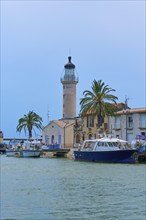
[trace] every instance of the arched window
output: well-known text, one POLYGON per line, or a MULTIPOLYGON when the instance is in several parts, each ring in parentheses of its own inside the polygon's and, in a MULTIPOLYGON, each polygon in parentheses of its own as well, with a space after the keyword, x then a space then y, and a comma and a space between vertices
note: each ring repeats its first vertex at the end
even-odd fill
POLYGON ((52 135, 51 140, 51 144, 54 144, 54 135, 52 135))
POLYGON ((89 139, 92 139, 92 134, 89 134, 89 139))
POLYGON ((82 140, 84 141, 85 139, 85 135, 83 134, 82 140))
POLYGON ((76 143, 80 143, 80 135, 78 133, 76 136, 76 143))

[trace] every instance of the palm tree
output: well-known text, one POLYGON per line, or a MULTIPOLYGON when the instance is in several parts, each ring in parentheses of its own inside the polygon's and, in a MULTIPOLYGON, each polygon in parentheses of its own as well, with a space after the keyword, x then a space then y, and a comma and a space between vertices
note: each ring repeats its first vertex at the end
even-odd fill
POLYGON ((111 92, 114 92, 115 90, 111 88, 103 82, 101 81, 103 80, 97 80, 99 81, 94 80, 91 87, 92 91, 86 90, 83 92, 84 98, 82 98, 80 102, 81 108, 80 112, 83 113, 91 112, 92 114, 96 114, 98 119, 97 126, 99 128, 101 127, 104 121, 104 117, 107 116, 112 116, 116 112, 116 108, 114 104, 113 106, 113 103, 116 104, 117 97, 111 94, 111 92))
POLYGON ((23 118, 20 118, 17 126, 16 131, 20 133, 24 128, 25 135, 27 131, 28 133, 29 138, 32 138, 32 131, 34 128, 35 126, 36 128, 41 130, 42 128, 42 119, 39 115, 32 111, 28 111, 30 112, 26 115, 26 113, 23 118))

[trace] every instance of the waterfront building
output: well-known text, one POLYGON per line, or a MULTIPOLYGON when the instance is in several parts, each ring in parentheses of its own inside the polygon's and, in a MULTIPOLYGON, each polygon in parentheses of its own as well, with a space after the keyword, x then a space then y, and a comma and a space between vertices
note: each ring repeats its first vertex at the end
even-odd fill
MULTIPOLYGON (((88 111, 87 113, 81 114, 82 122, 82 140, 91 139, 95 139, 100 138, 100 137, 109 133, 108 118, 107 116, 104 117, 104 121, 100 129, 98 129, 97 122, 98 122, 98 118, 96 113, 92 111, 88 111)), ((118 111, 125 108, 125 104, 123 103, 119 103, 117 104, 116 105, 117 111, 118 111)))
POLYGON ((146 108, 129 108, 122 110, 118 111, 116 115, 112 117, 109 117, 108 122, 108 129, 111 134, 116 137, 126 140, 130 143, 139 135, 145 136, 146 134, 146 108))
POLYGON ((82 138, 83 140, 88 139, 95 139, 100 138, 100 137, 103 133, 107 133, 107 129, 108 123, 107 125, 108 119, 107 117, 104 118, 104 122, 99 130, 97 124, 98 119, 97 114, 89 112, 85 113, 87 114, 82 115, 82 138))
POLYGON ((69 123, 62 120, 52 120, 48 125, 44 127, 42 133, 43 131, 43 140, 42 140, 45 145, 50 145, 59 144, 59 147, 62 148, 71 148, 73 144, 73 127, 74 123, 69 123))

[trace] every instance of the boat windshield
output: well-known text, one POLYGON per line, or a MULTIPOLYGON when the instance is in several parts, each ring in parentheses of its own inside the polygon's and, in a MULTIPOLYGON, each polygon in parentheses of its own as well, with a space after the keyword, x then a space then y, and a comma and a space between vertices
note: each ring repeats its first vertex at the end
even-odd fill
POLYGON ((87 143, 86 141, 83 147, 84 149, 93 150, 94 146, 95 146, 95 142, 91 141, 88 141, 87 143))
POLYGON ((118 147, 119 143, 118 145, 118 142, 112 142, 114 147, 118 147))
POLYGON ((118 143, 116 142, 109 142, 99 141, 97 144, 97 146, 102 147, 117 147, 118 145, 118 143))

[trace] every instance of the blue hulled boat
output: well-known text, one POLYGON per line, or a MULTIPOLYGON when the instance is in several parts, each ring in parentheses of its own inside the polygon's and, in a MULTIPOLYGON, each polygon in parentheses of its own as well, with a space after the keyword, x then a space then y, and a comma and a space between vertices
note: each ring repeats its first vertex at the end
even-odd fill
POLYGON ((104 137, 104 138, 93 140, 85 140, 82 146, 79 150, 75 151, 74 152, 74 156, 75 160, 84 161, 103 162, 105 162, 110 163, 108 162, 115 163, 132 163, 136 162, 136 158, 137 150, 130 147, 126 141, 120 139, 114 138, 104 137))

